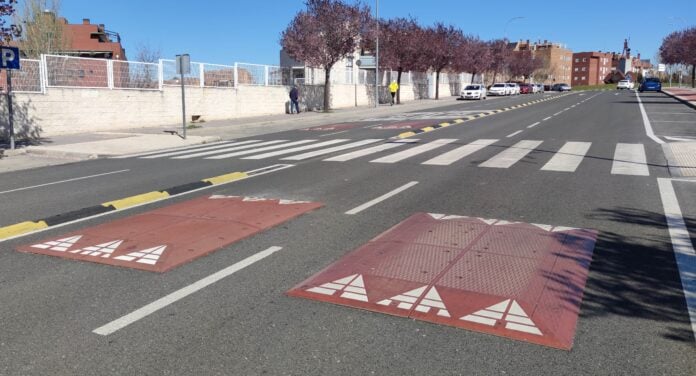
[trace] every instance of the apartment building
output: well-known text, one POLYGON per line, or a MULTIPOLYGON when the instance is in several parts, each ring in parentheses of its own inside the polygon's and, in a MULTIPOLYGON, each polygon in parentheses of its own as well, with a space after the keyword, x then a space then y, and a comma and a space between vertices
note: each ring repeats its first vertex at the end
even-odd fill
POLYGON ((516 51, 530 50, 535 57, 544 60, 544 67, 534 74, 535 78, 538 82, 551 85, 557 83, 566 83, 572 85, 572 76, 573 54, 564 44, 551 42, 547 40, 530 43, 530 40, 511 43, 510 46, 516 51))
POLYGON ((572 55, 573 62, 572 67, 572 79, 571 86, 584 85, 598 85, 603 84, 605 80, 612 72, 612 63, 613 53, 597 51, 591 52, 579 52, 572 55))

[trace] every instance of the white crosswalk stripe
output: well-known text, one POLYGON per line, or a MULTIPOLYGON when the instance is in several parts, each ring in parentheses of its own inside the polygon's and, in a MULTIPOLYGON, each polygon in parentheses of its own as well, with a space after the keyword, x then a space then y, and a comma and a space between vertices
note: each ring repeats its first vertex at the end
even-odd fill
POLYGON ((497 168, 509 168, 526 156, 537 147, 543 143, 543 141, 533 140, 524 140, 519 142, 479 165, 480 167, 497 168))
POLYGON ((305 150, 314 149, 321 147, 349 141, 350 140, 344 139, 334 139, 336 140, 331 140, 314 144, 297 147, 292 148, 288 149, 284 149, 252 156, 241 158, 244 159, 252 159, 256 160, 269 158, 280 155, 289 154, 305 150))
POLYGON ((375 163, 395 163, 403 160, 434 149, 439 148, 453 142, 457 141, 457 139, 440 139, 421 145, 410 148, 406 150, 373 160, 370 162, 375 163))
POLYGON ((243 155, 255 154, 260 152, 264 152, 270 150, 274 150, 281 149, 287 147, 315 142, 318 140, 310 139, 308 140, 303 140, 295 141, 278 145, 266 146, 267 147, 256 148, 249 150, 240 151, 204 158, 207 159, 223 159, 230 158, 243 155))
POLYGON ((180 151, 187 150, 191 151, 194 149, 201 149, 219 145, 219 146, 223 147, 235 143, 235 141, 224 141, 220 142, 216 142, 207 144, 200 144, 183 147, 178 147, 158 150, 156 151, 149 151, 137 153, 127 154, 116 156, 110 157, 110 159, 123 159, 139 157, 165 153, 175 151, 180 151))
POLYGON ((614 159, 611 171, 611 174, 624 175, 649 176, 649 170, 647 164, 647 160, 643 144, 632 144, 620 143, 616 145, 614 159))
POLYGON ((541 169, 547 171, 574 172, 578 167, 584 158, 592 143, 586 142, 566 142, 563 146, 541 169))
POLYGON ((342 162, 347 161, 365 156, 387 150, 402 146, 408 144, 404 143, 384 143, 386 144, 377 145, 369 148, 363 149, 348 153, 329 158, 323 161, 335 161, 342 162))
POLYGON ((311 158, 322 155, 357 147, 362 146, 380 141, 382 139, 369 139, 342 145, 320 150, 301 154, 288 157, 282 158, 282 160, 303 160, 311 158))
POLYGON ((425 165, 440 165, 442 166, 449 165, 482 149, 498 141, 497 139, 480 139, 463 146, 457 148, 422 163, 425 165))
POLYGON ((276 144, 283 142, 287 142, 287 140, 275 140, 271 141, 263 142, 258 142, 251 144, 226 148, 222 149, 210 150, 209 149, 205 151, 191 154, 186 154, 173 157, 171 159, 188 159, 211 155, 224 153, 228 153, 233 151, 249 149, 264 146, 276 144))
POLYGON ((194 153, 199 152, 203 150, 214 150, 226 148, 237 147, 241 145, 245 145, 260 142, 260 140, 249 140, 245 141, 220 144, 216 144, 207 146, 202 146, 198 145, 195 149, 191 148, 183 148, 172 151, 161 153, 154 154, 140 157, 142 159, 151 159, 169 157, 190 153, 194 153))

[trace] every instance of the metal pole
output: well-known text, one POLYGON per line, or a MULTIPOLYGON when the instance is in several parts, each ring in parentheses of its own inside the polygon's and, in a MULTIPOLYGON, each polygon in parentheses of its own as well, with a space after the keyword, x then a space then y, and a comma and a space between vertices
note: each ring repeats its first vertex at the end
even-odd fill
POLYGON ((375 70, 376 74, 375 81, 375 109, 379 106, 379 51, 379 0, 376 0, 376 28, 377 32, 376 37, 376 51, 375 70))
POLYGON ((180 75, 181 85, 182 108, 182 114, 183 134, 183 138, 186 139, 186 117, 185 96, 185 90, 184 79, 183 68, 182 66, 180 75))
POLYGON ((15 149, 15 140, 13 118, 13 114, 12 91, 12 81, 11 83, 12 70, 7 69, 7 95, 9 122, 10 144, 11 151, 15 149))

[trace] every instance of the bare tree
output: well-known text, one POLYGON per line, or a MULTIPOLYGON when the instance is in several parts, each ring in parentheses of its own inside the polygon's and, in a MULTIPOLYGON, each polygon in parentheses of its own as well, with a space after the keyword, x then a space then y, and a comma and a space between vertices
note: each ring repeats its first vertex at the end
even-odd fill
POLYGON ((23 24, 24 32, 21 41, 21 47, 24 54, 29 57, 36 58, 43 54, 47 54, 64 52, 69 44, 67 37, 63 31, 64 25, 62 21, 59 17, 60 5, 59 0, 25 0, 24 7, 22 12, 17 21, 23 24))
POLYGON ((491 61, 490 69, 493 71, 493 84, 495 81, 497 74, 502 73, 507 69, 511 58, 512 50, 508 46, 508 41, 505 39, 497 39, 489 42, 489 46, 491 61))
POLYGON ((514 51, 511 55, 508 67, 510 73, 512 77, 517 77, 522 76, 524 80, 527 80, 534 72, 542 67, 543 63, 541 59, 537 59, 530 50, 525 50, 521 51, 514 51))
POLYGON ((399 86, 396 99, 398 105, 400 104, 401 78, 404 71, 414 70, 418 68, 421 61, 423 29, 417 23, 413 18, 397 18, 388 20, 380 20, 380 66, 383 67, 397 70, 397 82, 399 86))
POLYGON ((665 37, 660 48, 660 55, 665 63, 670 64, 682 64, 691 66, 691 75, 692 87, 696 87, 696 27, 692 27, 684 30, 674 32, 665 37))
POLYGON ((4 18, 7 17, 12 16, 15 12, 14 4, 16 4, 16 0, 0 0, 0 44, 4 44, 9 42, 13 37, 16 33, 16 28, 12 26, 7 26, 7 20, 4 18))
POLYGON ((162 56, 160 48, 154 48, 149 45, 145 44, 139 44, 137 47, 135 60, 141 62, 153 63, 157 63, 162 56))
POLYGON ((421 66, 424 67, 429 66, 436 74, 435 99, 439 99, 439 88, 440 74, 443 70, 454 67, 458 52, 464 42, 464 37, 462 31, 452 26, 446 26, 442 23, 438 23, 433 27, 426 28, 424 32, 423 45, 423 52, 421 66))
POLYGON ((466 36, 458 51, 455 67, 459 70, 471 73, 471 83, 473 83, 477 74, 487 71, 491 65, 491 52, 488 48, 485 42, 476 36, 466 36))
POLYGON ((312 66, 323 68, 325 72, 324 111, 330 111, 330 76, 332 67, 339 61, 351 55, 356 51, 362 36, 366 35, 370 27, 371 20, 369 8, 358 2, 352 5, 346 4, 340 0, 306 0, 307 9, 298 13, 281 35, 281 44, 289 56, 312 66))

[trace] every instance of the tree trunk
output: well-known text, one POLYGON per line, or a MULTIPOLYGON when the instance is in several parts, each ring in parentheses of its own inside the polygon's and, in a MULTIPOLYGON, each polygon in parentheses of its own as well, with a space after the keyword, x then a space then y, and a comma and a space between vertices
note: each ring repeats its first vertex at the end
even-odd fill
POLYGON ((497 75, 497 70, 494 70, 493 74, 492 83, 493 84, 497 83, 496 82, 495 80, 497 75))
POLYGON ((323 108, 323 112, 329 112, 330 108, 330 76, 332 65, 331 66, 325 67, 325 88, 324 93, 323 108))
POLYGON ((471 82, 469 83, 473 84, 475 80, 475 77, 477 72, 473 71, 475 72, 472 72, 471 82))
POLYGON ((692 67, 692 88, 696 88, 696 64, 693 64, 692 67))
POLYGON ((399 67, 398 69, 397 80, 398 87, 396 95, 396 102, 397 104, 401 104, 400 100, 401 84, 401 80, 403 68, 399 67))
POLYGON ((440 74, 440 70, 437 70, 436 73, 436 84, 435 99, 438 100, 439 98, 439 84, 440 74))

